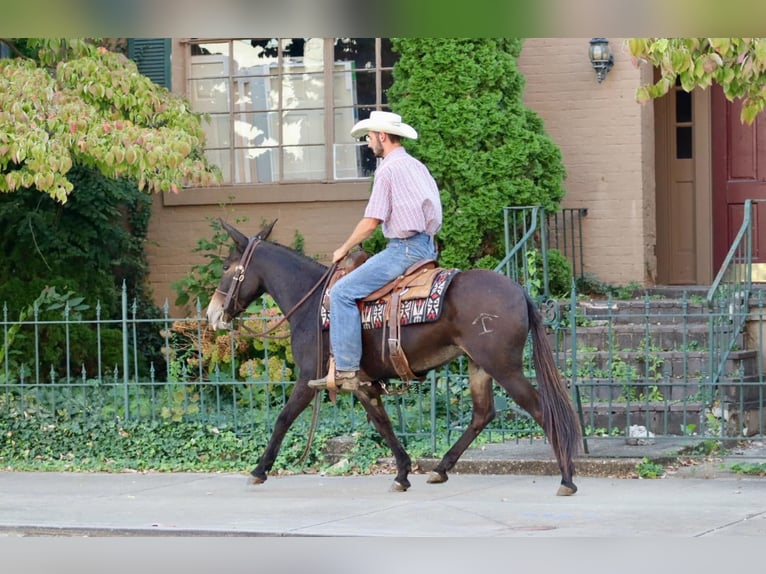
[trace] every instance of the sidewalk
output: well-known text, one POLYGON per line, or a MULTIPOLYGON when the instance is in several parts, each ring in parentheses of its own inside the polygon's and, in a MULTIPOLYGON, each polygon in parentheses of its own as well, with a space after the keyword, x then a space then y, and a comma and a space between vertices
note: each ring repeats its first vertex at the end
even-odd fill
POLYGON ((342 477, 315 475, 271 476, 264 485, 250 485, 246 474, 182 473, 0 473, 0 537, 37 536, 144 536, 373 537, 460 538, 655 537, 766 536, 766 478, 738 476, 716 461, 718 471, 711 474, 674 471, 661 480, 640 480, 610 475, 618 461, 634 464, 634 459, 596 458, 578 461, 578 493, 571 497, 555 497, 559 482, 558 471, 546 474, 552 459, 544 451, 543 444, 512 443, 469 450, 446 484, 428 485, 425 471, 411 474, 412 487, 405 493, 389 492, 394 474, 342 477), (524 474, 506 472, 514 463, 524 474))

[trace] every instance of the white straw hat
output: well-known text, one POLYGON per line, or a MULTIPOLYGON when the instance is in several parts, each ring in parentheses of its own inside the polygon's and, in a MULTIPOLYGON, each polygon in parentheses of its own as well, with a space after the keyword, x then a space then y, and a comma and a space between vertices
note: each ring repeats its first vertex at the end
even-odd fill
POLYGON ((351 131, 351 136, 355 138, 361 137, 370 131, 392 134, 411 139, 417 139, 418 135, 415 129, 403 122, 401 116, 392 112, 376 111, 372 111, 369 118, 360 121, 355 124, 351 131))

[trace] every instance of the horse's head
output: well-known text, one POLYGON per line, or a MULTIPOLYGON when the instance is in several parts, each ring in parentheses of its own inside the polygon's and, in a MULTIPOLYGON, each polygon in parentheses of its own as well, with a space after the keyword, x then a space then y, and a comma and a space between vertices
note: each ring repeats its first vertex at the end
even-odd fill
POLYGON ((263 286, 257 274, 248 269, 252 260, 253 254, 259 242, 268 238, 277 220, 264 227, 258 234, 249 238, 234 227, 221 220, 221 224, 233 240, 234 244, 229 255, 223 264, 223 274, 207 308, 206 314, 210 326, 214 329, 227 328, 229 322, 247 308, 251 301, 263 293, 263 286))

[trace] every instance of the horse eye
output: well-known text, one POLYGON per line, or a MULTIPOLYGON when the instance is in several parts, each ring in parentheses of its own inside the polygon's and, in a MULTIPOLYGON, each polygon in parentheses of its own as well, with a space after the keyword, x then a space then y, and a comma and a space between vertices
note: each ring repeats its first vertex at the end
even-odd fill
POLYGON ((223 269, 224 272, 229 271, 227 270, 231 267, 230 266, 227 262, 226 264, 224 264, 222 269, 223 269))

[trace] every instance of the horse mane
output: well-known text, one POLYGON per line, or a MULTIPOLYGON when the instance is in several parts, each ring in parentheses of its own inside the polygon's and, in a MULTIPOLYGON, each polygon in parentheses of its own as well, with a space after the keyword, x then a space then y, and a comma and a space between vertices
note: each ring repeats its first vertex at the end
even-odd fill
POLYGON ((267 240, 261 240, 265 243, 279 251, 281 256, 288 258, 297 265, 307 266, 316 271, 317 273, 322 274, 327 270, 327 266, 320 263, 314 259, 287 246, 267 240))

